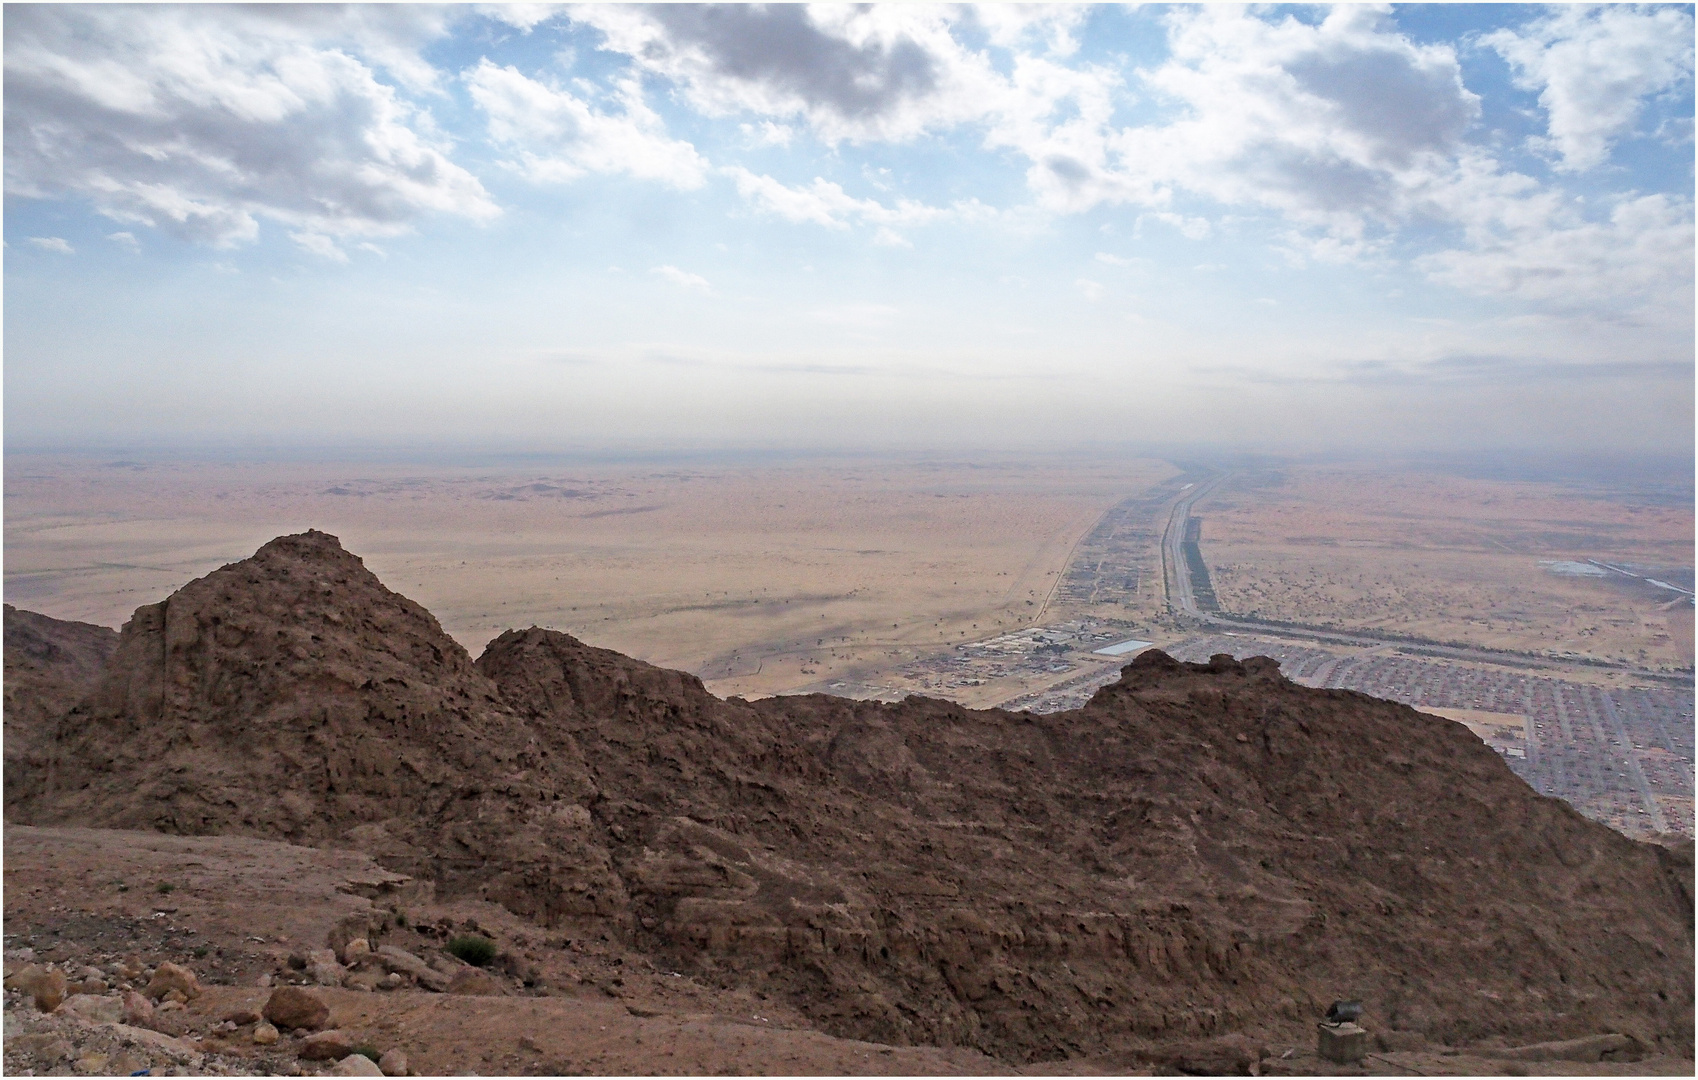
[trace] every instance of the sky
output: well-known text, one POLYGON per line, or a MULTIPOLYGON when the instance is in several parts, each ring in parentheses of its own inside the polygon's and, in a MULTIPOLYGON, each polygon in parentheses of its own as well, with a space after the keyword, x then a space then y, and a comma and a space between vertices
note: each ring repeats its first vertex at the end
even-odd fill
POLYGON ((1264 450, 1523 450, 1689 453, 1694 440, 1693 11, 1691 5, 1099 6, 131 6, 5 5, 4 419, 6 448, 483 446, 544 450, 605 447, 1078 448, 1194 443, 1264 450))

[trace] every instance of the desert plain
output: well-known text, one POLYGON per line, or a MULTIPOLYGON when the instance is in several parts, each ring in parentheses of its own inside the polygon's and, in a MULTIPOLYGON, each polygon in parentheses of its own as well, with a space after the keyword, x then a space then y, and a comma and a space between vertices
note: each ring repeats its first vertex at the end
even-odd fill
POLYGON ((1223 611, 1268 619, 1614 663, 1647 671, 1690 670, 1693 644, 1691 499, 1596 483, 1484 479, 1417 464, 1388 462, 1207 468, 1127 455, 930 458, 696 459, 634 462, 496 460, 485 464, 148 460, 13 454, 6 459, 6 600, 58 618, 115 626, 191 578, 249 554, 272 536, 312 527, 336 534, 379 575, 422 604, 473 654, 503 630, 537 625, 702 677, 721 696, 820 690, 936 693, 979 707, 1034 693, 1070 671, 940 681, 924 668, 965 644, 1072 619, 1094 619, 1109 634, 1173 644, 1191 631, 1171 618, 1161 584, 1159 539, 1164 511, 1189 480, 1224 470, 1226 480, 1193 509, 1223 611), (1593 577, 1552 572, 1590 559, 1646 569, 1689 591, 1684 596, 1601 570, 1593 577), (1118 522, 1108 559, 1096 544, 1118 522))
POLYGON ((876 672, 942 647, 1039 622, 1075 544, 1117 500, 1178 474, 1170 463, 1138 458, 1103 463, 870 459, 769 464, 693 464, 474 468, 336 464, 279 465, 104 461, 10 455, 6 465, 6 596, 9 602, 59 618, 119 626, 136 606, 161 599, 187 580, 248 555, 272 536, 312 527, 336 534, 378 574, 435 613, 448 633, 474 653, 505 629, 541 625, 665 666, 698 672, 721 694, 769 694, 816 682, 843 671, 876 672))
POLYGON ((1693 512, 1691 503, 1600 483, 1520 482, 1366 464, 1291 466, 1232 477, 1197 511, 1204 518, 1203 543, 1223 609, 1270 619, 1393 633, 1512 651, 1567 654, 1666 670, 1691 668, 1694 647, 1692 589, 1693 512), (1685 594, 1597 568, 1589 575, 1559 571, 1593 566, 1588 559, 1642 568, 1652 576, 1675 577, 1685 594))

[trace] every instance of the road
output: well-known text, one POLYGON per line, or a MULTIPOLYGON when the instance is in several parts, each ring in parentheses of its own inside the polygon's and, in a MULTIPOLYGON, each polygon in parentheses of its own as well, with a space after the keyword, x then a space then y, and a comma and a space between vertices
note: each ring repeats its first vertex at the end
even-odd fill
POLYGON ((1578 667, 1617 671, 1661 683, 1683 686, 1691 684, 1691 676, 1649 671, 1627 664, 1575 661, 1408 638, 1387 637, 1360 631, 1343 631, 1297 624, 1272 623, 1239 616, 1201 612, 1196 605, 1182 549, 1186 523, 1194 505, 1216 490, 1231 474, 1220 473, 1184 490, 1170 508, 1161 544, 1165 591, 1169 612, 1202 628, 1228 629, 1312 640, 1355 648, 1392 647, 1431 656, 1512 667, 1571 671, 1578 667))
POLYGON ((1161 546, 1165 589, 1168 606, 1171 612, 1207 620, 1196 606, 1189 574, 1181 550, 1187 521, 1193 505, 1216 489, 1230 475, 1222 473, 1191 485, 1182 492, 1171 508, 1163 535, 1161 546))

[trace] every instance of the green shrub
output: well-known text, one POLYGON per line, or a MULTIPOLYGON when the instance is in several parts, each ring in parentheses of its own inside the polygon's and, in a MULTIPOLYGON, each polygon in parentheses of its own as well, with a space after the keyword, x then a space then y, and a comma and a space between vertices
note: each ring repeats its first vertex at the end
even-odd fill
POLYGON ((397 910, 394 916, 396 925, 402 929, 406 929, 408 925, 408 920, 404 911, 397 910))
POLYGON ((381 1056, 380 1052, 374 1047, 367 1045, 357 1047, 353 1050, 353 1054, 363 1056, 369 1059, 375 1063, 379 1061, 381 1056))
POLYGON ((162 895, 167 895, 174 891, 175 886, 171 883, 167 882, 159 882, 156 888, 158 893, 162 895))
POLYGON ((496 955, 496 945, 491 939, 476 935, 463 935, 451 938, 447 944, 446 949, 452 955, 473 966, 482 967, 490 963, 496 955))

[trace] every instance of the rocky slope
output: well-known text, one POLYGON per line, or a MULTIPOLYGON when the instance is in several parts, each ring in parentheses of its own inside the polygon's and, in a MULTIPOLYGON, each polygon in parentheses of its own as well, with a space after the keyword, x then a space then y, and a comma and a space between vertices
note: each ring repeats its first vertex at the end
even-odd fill
POLYGON ((136 613, 97 690, 61 720, 21 783, 6 785, 9 820, 253 835, 366 850, 394 869, 434 877, 445 892, 477 891, 530 918, 595 930, 699 976, 782 996, 831 1033, 894 1042, 970 1045, 1011 1061, 1082 1055, 1235 1031, 1302 1028, 1335 996, 1363 996, 1375 1024, 1449 1039, 1552 1038, 1616 1030, 1690 1058, 1693 1008, 1692 857, 1627 839, 1530 790, 1462 726, 1351 692, 1310 690, 1282 680, 1272 660, 1185 665, 1148 652, 1081 710, 1044 716, 972 710, 916 697, 892 706, 816 696, 721 702, 696 681, 541 629, 503 634, 474 665, 422 609, 387 590, 327 535, 288 536, 136 613))
POLYGON ((49 727, 93 688, 119 640, 118 633, 104 626, 55 619, 6 604, 4 608, 4 737, 5 783, 8 788, 20 778, 16 765, 32 754, 49 727))
POLYGON ((583 807, 595 794, 582 761, 567 742, 545 747, 424 608, 388 590, 331 536, 312 532, 273 540, 252 557, 192 582, 162 602, 136 610, 94 691, 59 721, 35 768, 6 790, 8 819, 201 834, 234 834, 360 848, 406 873, 422 867, 447 888, 474 886, 521 912, 548 918, 569 914, 615 915, 626 903, 583 807))
POLYGON ((1335 996, 1363 996, 1379 1023, 1460 1040, 1620 1030, 1691 1046, 1692 859, 1627 839, 1532 791, 1463 726, 1352 692, 1310 690, 1281 679, 1272 660, 1187 665, 1147 652, 1082 710, 1041 716, 972 710, 916 697, 892 706, 819 696, 722 703, 682 676, 536 629, 497 638, 478 664, 537 725, 581 746, 602 797, 594 808, 639 917, 638 939, 689 964, 782 987, 835 1029, 879 1039, 961 1042, 1007 1057, 1100 1052, 1127 1032, 1157 1042, 1313 1017, 1335 996))

